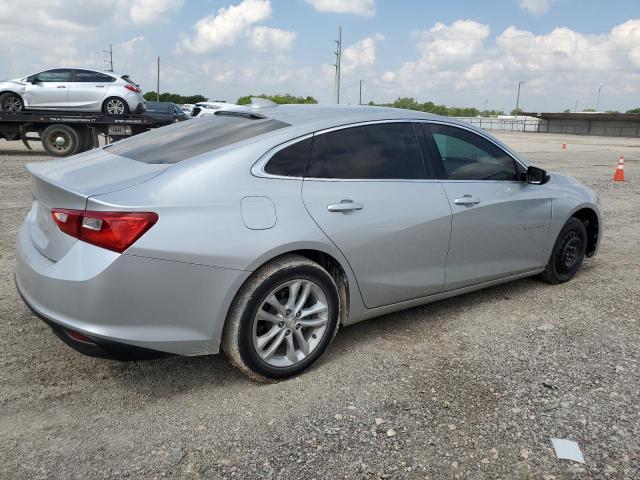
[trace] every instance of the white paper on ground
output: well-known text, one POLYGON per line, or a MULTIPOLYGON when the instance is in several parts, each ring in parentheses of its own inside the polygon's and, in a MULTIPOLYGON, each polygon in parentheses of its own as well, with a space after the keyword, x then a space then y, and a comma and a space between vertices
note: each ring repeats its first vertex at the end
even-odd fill
POLYGON ((584 459, 581 451, 578 444, 575 442, 570 440, 553 438, 551 439, 555 452, 556 456, 561 459, 565 459, 570 460, 581 463, 584 463, 584 459))

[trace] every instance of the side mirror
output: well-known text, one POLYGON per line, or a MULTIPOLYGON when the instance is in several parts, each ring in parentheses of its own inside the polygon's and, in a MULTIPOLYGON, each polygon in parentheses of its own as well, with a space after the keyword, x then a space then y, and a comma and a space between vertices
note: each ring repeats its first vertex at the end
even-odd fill
POLYGON ((27 82, 34 84, 38 83, 39 81, 38 76, 36 75, 34 75, 27 78, 27 82))
POLYGON ((529 166, 527 170, 526 177, 526 181, 528 184, 539 185, 545 184, 550 178, 549 174, 543 169, 533 166, 529 166))

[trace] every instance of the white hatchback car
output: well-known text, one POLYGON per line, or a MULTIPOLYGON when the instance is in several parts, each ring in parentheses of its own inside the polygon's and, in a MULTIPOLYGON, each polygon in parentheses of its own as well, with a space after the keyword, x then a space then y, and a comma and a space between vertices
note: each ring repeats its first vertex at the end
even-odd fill
POLYGON ((17 112, 25 109, 100 112, 110 115, 121 115, 144 112, 146 103, 141 90, 127 75, 120 76, 114 73, 78 68, 57 68, 44 71, 21 78, 0 83, 0 111, 17 112))

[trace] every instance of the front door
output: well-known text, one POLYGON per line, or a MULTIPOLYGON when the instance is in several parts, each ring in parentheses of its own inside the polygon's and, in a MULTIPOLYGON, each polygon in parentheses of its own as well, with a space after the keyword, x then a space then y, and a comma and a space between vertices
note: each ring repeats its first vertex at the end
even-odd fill
POLYGON ((69 91, 70 69, 54 69, 38 73, 33 76, 33 81, 26 84, 25 91, 25 105, 31 108, 63 108, 68 107, 69 91))
POLYGON ((540 186, 528 184, 521 179, 525 168, 518 165, 511 156, 497 145, 469 130, 441 124, 425 124, 430 146, 440 158, 443 175, 442 185, 447 195, 453 215, 450 247, 446 263, 446 290, 454 289, 536 269, 545 261, 541 257, 547 240, 551 219, 551 200, 540 186))
POLYGON ((425 166, 412 123, 377 123, 368 125, 345 128, 315 135, 308 171, 303 183, 302 193, 305 206, 318 225, 343 253, 355 273, 365 306, 372 308, 426 296, 441 291, 444 285, 444 266, 449 243, 451 212, 445 193, 438 181, 426 179, 425 166))

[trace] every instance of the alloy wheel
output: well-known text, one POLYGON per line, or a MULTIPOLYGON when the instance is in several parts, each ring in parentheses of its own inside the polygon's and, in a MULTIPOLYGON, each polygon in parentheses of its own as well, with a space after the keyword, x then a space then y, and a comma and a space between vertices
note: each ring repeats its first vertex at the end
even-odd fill
POLYGON ((2 110, 9 112, 17 112, 22 111, 23 107, 23 103, 19 97, 14 95, 11 95, 4 99, 2 106, 2 110))
POLYGON ((322 290, 315 282, 305 279, 296 279, 284 283, 272 290, 263 300, 254 319, 252 338, 255 350, 261 360, 273 367, 289 367, 302 361, 312 353, 319 345, 325 334, 329 320, 329 311, 327 298, 322 290))
POLYGON ((116 99, 112 99, 107 102, 106 109, 108 114, 115 115, 120 115, 124 114, 125 110, 125 106, 123 101, 116 99))

